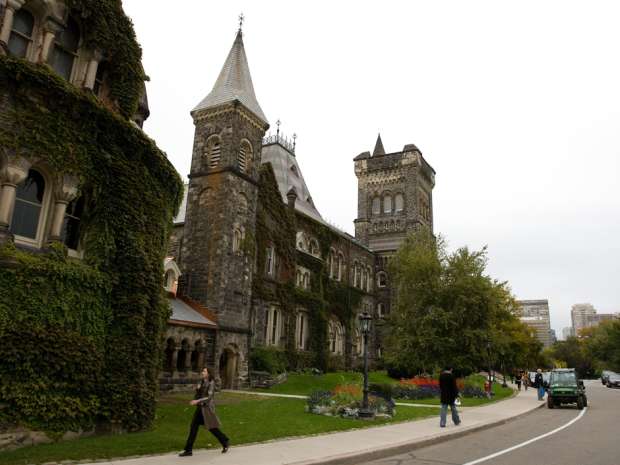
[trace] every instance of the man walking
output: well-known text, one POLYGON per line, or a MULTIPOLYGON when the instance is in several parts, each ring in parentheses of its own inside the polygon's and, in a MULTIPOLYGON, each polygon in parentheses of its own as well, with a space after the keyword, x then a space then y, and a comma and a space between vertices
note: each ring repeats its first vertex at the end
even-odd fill
POLYGON ((540 401, 544 400, 545 391, 542 373, 542 371, 539 367, 535 376, 534 381, 534 387, 538 389, 537 390, 538 400, 540 401))
POLYGON ((453 371, 451 367, 446 367, 442 372, 439 377, 441 409, 440 414, 440 427, 445 427, 446 425, 447 410, 449 405, 451 412, 452 420, 455 425, 459 425, 461 421, 458 414, 455 404, 456 399, 458 395, 458 389, 456 384, 456 380, 452 372, 453 371))

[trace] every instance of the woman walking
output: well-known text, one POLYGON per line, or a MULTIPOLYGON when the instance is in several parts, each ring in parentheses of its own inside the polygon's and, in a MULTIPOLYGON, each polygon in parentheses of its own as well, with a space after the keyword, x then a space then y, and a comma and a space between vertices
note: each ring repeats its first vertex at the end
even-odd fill
POLYGON ((215 412, 215 404, 214 400, 215 394, 215 382, 209 375, 208 369, 205 367, 202 371, 202 380, 196 392, 194 400, 190 401, 190 405, 195 405, 196 409, 191 424, 189 433, 184 450, 179 456, 183 457, 188 456, 192 456, 193 445, 196 438, 199 426, 204 425, 218 440, 222 446, 222 453, 226 453, 229 448, 229 438, 219 429, 221 424, 215 412))

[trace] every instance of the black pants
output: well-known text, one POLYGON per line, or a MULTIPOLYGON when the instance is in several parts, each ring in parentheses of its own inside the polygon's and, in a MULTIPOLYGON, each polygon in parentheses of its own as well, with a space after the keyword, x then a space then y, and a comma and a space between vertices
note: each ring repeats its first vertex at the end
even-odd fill
MULTIPOLYGON (((197 407, 195 412, 191 423, 190 430, 186 443, 184 450, 187 451, 192 451, 194 442, 196 438, 198 431, 199 427, 204 424, 204 420, 201 408, 197 407)), ((229 438, 218 428, 212 428, 208 430, 218 439, 218 440, 223 447, 227 446, 229 443, 229 438)))

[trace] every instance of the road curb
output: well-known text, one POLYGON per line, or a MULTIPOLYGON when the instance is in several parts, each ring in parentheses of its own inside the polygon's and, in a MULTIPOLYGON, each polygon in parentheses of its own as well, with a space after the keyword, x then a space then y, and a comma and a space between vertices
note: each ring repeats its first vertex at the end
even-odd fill
POLYGON ((374 449, 339 455, 306 461, 292 462, 287 465, 356 465, 363 461, 370 461, 404 453, 446 441, 462 437, 472 433, 498 426, 529 414, 545 406, 546 402, 526 412, 507 418, 462 430, 440 435, 426 439, 410 441, 374 449))

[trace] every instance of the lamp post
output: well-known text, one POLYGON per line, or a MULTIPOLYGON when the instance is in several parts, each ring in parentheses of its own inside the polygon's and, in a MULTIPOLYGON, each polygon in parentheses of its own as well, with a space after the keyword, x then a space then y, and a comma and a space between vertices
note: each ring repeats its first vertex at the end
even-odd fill
POLYGON ((362 407, 358 412, 359 417, 364 418, 369 418, 374 416, 373 412, 369 410, 368 401, 368 338, 370 331, 372 316, 366 312, 359 315, 360 326, 363 336, 364 348, 363 352, 364 362, 364 374, 363 397, 362 407))

